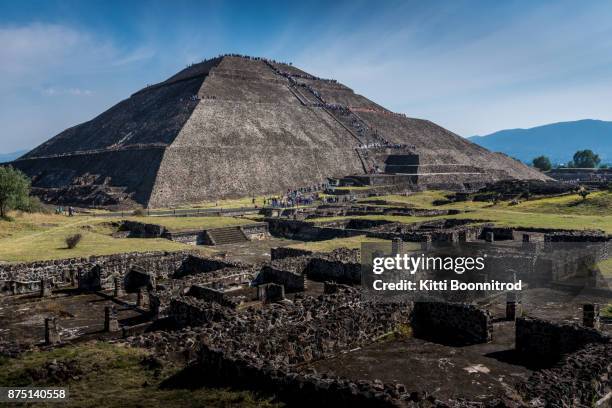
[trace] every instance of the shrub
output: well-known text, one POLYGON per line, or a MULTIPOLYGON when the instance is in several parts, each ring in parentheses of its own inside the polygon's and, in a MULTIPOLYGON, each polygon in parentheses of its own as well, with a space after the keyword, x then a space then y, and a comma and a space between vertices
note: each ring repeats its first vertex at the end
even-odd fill
POLYGON ((545 156, 539 156, 535 158, 534 158, 532 162, 533 166, 538 169, 542 171, 547 171, 551 169, 552 167, 551 163, 549 158, 545 156))
POLYGON ((139 217, 146 216, 146 211, 142 208, 137 208, 139 209, 135 209, 132 213, 133 216, 137 216, 139 217))
POLYGON ((80 234, 75 234, 70 236, 66 237, 65 241, 68 249, 74 249, 79 243, 82 239, 82 235, 80 234))
POLYGON ((579 168, 596 168, 599 164, 601 160, 599 156, 592 151, 593 150, 585 150, 578 151, 574 154, 573 159, 573 163, 574 167, 579 168))
POLYGON ((53 213, 53 210, 48 206, 42 203, 38 197, 34 196, 30 196, 26 201, 17 208, 20 210, 30 213, 43 213, 48 214, 53 213))
POLYGON ((582 187, 578 190, 577 194, 581 196, 583 200, 586 200, 587 196, 591 193, 586 188, 582 187))
POLYGON ((26 203, 27 203, 30 190, 30 181, 26 175, 10 166, 6 167, 0 167, 0 218, 6 218, 8 211, 21 207, 26 203))

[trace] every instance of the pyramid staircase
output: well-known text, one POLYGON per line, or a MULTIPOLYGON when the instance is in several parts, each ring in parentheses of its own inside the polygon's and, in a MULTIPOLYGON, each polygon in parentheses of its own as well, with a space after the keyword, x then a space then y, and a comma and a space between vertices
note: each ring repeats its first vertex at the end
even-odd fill
POLYGON ((248 241, 248 239, 240 227, 225 227, 221 228, 217 228, 208 230, 207 232, 214 245, 230 244, 244 242, 248 241))

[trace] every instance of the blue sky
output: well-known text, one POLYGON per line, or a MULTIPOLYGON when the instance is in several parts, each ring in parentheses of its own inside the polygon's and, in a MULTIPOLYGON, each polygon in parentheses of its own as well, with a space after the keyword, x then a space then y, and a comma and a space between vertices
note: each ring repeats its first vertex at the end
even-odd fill
POLYGON ((147 84, 159 82, 190 63, 223 53, 241 53, 289 61, 315 75, 336 79, 391 110, 432 120, 463 136, 488 133, 505 128, 529 127, 552 122, 589 118, 612 120, 612 1, 578 1, 327 1, 323 2, 201 1, 14 1, 0 0, 0 153, 31 148, 68 127, 88 120, 147 84))

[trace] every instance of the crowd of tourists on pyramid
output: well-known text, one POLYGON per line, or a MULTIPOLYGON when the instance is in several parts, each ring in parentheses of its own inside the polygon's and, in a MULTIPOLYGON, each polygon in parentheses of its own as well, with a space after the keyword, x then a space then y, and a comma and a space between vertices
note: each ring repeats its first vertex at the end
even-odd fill
POLYGON ((346 197, 338 198, 338 196, 329 196, 320 194, 321 191, 330 191, 330 184, 326 182, 317 184, 307 187, 292 189, 288 189, 285 194, 279 197, 270 197, 264 199, 264 207, 283 208, 288 208, 296 206, 305 206, 313 204, 316 202, 331 203, 337 203, 341 201, 345 202, 349 199, 346 197))
POLYGON ((398 149, 405 148, 416 149, 415 145, 402 144, 396 143, 368 143, 364 144, 359 144, 358 149, 364 149, 385 148, 391 148, 398 149))

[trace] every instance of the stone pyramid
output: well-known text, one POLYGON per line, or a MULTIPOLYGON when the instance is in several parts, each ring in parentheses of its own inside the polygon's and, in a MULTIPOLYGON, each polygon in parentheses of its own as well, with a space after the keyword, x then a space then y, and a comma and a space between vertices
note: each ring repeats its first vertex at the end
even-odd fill
POLYGON ((417 184, 425 187, 450 186, 507 179, 546 179, 542 174, 504 155, 486 150, 427 120, 415 119, 391 112, 333 80, 318 78, 290 65, 259 58, 227 55, 192 65, 163 82, 142 89, 93 119, 64 131, 11 164, 32 177, 36 193, 48 201, 99 206, 135 203, 149 207, 166 207, 206 200, 272 193, 322 183, 326 178, 368 174, 375 169, 380 173, 411 174, 417 184))

